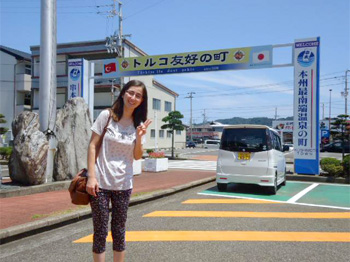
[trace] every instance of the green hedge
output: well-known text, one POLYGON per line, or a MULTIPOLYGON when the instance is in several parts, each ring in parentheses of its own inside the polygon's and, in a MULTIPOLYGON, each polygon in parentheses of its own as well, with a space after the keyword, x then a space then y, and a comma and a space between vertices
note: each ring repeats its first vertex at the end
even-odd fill
POLYGON ((331 176, 337 177, 342 175, 343 173, 343 167, 340 165, 328 164, 329 165, 325 165, 322 169, 326 172, 331 176))
POLYGON ((0 158, 3 159, 9 159, 10 156, 12 152, 12 147, 0 147, 0 158))
POLYGON ((329 176, 335 176, 333 177, 344 176, 350 176, 350 155, 348 155, 344 157, 344 162, 341 161, 334 158, 323 158, 320 162, 321 167, 323 171, 327 172, 329 176))
POLYGON ((344 175, 348 176, 349 178, 350 176, 350 153, 348 156, 347 154, 344 158, 344 175))
POLYGON ((324 170, 324 167, 327 165, 332 165, 339 166, 341 165, 341 161, 337 159, 333 158, 323 158, 322 160, 321 158, 320 164, 322 169, 324 170))

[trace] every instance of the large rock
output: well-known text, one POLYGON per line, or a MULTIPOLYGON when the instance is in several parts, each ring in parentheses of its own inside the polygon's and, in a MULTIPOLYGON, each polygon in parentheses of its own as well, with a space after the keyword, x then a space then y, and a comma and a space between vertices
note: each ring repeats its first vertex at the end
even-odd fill
POLYGON ((92 123, 88 107, 83 98, 74 98, 67 101, 63 108, 58 110, 57 114, 56 123, 57 150, 55 158, 55 164, 53 178, 57 181, 70 179, 81 169, 87 166, 87 152, 91 134, 91 130, 90 130, 92 123))
POLYGON ((12 128, 15 139, 14 140, 14 145, 12 154, 10 158, 9 165, 10 177, 12 181, 27 185, 35 185, 45 183, 45 175, 47 159, 48 142, 45 135, 39 130, 39 116, 35 113, 26 111, 19 114, 12 123, 12 128))

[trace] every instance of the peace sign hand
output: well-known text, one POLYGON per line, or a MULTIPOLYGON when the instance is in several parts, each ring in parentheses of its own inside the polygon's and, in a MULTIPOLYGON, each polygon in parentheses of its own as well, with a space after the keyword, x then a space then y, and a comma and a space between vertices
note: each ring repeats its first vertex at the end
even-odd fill
POLYGON ((148 119, 146 121, 138 126, 136 132, 136 139, 141 139, 142 136, 146 134, 146 131, 148 127, 152 122, 152 120, 148 119))

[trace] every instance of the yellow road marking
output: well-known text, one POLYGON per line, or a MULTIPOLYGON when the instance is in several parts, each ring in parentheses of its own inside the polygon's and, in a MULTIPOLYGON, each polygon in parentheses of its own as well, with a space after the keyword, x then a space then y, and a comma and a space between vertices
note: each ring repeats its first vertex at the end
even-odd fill
POLYGON ((281 204, 280 202, 276 202, 260 200, 246 199, 190 199, 183 202, 181 203, 184 204, 281 204))
POLYGON ((241 217, 264 218, 290 218, 323 219, 350 219, 350 212, 253 212, 231 211, 156 211, 145 215, 142 217, 241 217))
MULTIPOLYGON (((282 232, 260 231, 128 231, 126 234, 126 241, 130 242, 151 241, 278 241, 301 242, 350 242, 350 232, 282 232)), ((92 242, 92 235, 74 241, 74 243, 85 243, 92 242)), ((109 234, 107 239, 108 243, 112 241, 111 235, 109 234)))

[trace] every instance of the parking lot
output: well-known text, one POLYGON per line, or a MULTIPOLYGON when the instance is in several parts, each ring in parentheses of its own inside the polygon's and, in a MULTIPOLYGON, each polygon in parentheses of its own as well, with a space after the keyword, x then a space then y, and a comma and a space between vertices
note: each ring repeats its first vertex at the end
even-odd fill
POLYGON ((286 186, 280 187, 276 195, 269 195, 264 188, 256 185, 230 184, 226 192, 219 192, 215 186, 199 193, 201 195, 209 195, 233 198, 255 199, 279 202, 283 202, 292 204, 324 207, 341 209, 350 210, 350 185, 328 184, 304 182, 288 181, 286 186))

